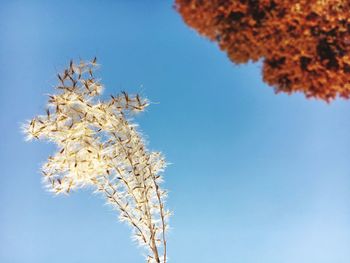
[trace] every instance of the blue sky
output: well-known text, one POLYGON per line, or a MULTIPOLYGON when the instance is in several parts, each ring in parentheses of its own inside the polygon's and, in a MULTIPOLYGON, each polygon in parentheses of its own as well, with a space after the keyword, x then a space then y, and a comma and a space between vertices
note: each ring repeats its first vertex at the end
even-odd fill
POLYGON ((132 263, 143 262, 142 251, 130 240, 130 229, 116 220, 116 215, 105 205, 103 200, 87 191, 74 192, 70 197, 53 197, 42 189, 39 167, 54 149, 52 145, 43 142, 25 143, 19 124, 44 111, 47 93, 53 92, 56 73, 67 65, 70 59, 90 59, 96 55, 102 65, 99 74, 106 87, 104 97, 125 90, 131 93, 139 92, 155 103, 136 119, 150 143, 151 150, 161 150, 172 164, 165 172, 165 187, 170 191, 168 205, 174 211, 169 236, 169 262, 182 263, 192 262, 209 263, 348 263, 350 259, 350 101, 338 100, 330 104, 313 100, 307 100, 300 93, 290 96, 283 94, 275 95, 273 90, 262 82, 260 72, 261 64, 233 65, 217 47, 186 26, 172 7, 172 1, 153 0, 149 1, 8 1, 0 0, 0 130, 0 263, 78 263, 109 262, 132 263))

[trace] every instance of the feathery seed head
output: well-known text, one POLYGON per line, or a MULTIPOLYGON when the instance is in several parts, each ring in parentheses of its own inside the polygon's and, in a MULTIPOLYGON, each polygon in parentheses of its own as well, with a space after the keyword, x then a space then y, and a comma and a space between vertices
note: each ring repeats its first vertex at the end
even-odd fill
POLYGON ((57 144, 58 150, 42 167, 43 180, 47 188, 56 194, 68 193, 72 190, 88 186, 94 187, 96 192, 103 194, 110 205, 119 211, 119 219, 126 222, 132 227, 134 239, 147 248, 149 256, 155 262, 166 262, 166 246, 165 233, 168 227, 168 218, 170 214, 164 207, 166 192, 159 187, 162 180, 161 174, 166 166, 164 158, 160 152, 150 152, 146 147, 143 138, 129 118, 131 114, 143 111, 149 104, 147 100, 137 95, 130 95, 124 92, 117 96, 111 96, 110 101, 102 102, 97 99, 102 91, 102 84, 95 78, 93 73, 97 65, 96 58, 90 62, 81 61, 78 65, 71 61, 68 68, 58 75, 59 84, 56 86, 57 94, 49 95, 48 108, 45 114, 36 117, 24 125, 23 129, 27 135, 27 139, 45 139, 57 144), (164 255, 159 255, 162 249, 164 255))

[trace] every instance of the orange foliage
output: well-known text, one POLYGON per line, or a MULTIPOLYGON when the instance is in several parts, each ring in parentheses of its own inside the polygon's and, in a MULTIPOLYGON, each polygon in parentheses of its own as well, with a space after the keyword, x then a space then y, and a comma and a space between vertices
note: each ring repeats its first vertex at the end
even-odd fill
POLYGON ((218 43, 221 49, 225 51, 234 63, 245 63, 250 60, 255 61, 263 58, 263 80, 275 88, 277 92, 302 92, 308 97, 313 97, 329 101, 337 97, 350 98, 350 2, 343 0, 216 0, 176 0, 176 8, 187 24, 195 29, 201 34, 218 43))

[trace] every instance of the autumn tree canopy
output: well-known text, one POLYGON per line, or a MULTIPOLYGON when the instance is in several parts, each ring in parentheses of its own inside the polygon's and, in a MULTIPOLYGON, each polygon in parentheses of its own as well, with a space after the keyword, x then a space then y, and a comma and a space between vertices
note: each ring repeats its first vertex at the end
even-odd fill
POLYGON ((218 43, 219 47, 227 53, 229 58, 235 63, 245 63, 249 61, 263 60, 263 80, 275 88, 276 92, 302 92, 308 97, 312 97, 330 101, 337 97, 350 98, 350 2, 342 0, 225 0, 176 0, 176 8, 188 25, 196 30, 202 35, 218 43))

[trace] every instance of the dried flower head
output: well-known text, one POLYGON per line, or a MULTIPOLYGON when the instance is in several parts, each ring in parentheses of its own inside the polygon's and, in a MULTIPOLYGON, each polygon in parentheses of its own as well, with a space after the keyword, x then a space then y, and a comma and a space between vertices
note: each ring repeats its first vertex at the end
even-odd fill
POLYGON ((119 211, 119 219, 128 223, 133 228, 133 237, 148 250, 147 262, 165 263, 167 259, 167 250, 165 234, 168 228, 168 219, 171 213, 165 208, 164 204, 167 193, 160 186, 162 179, 161 175, 166 165, 164 158, 161 153, 148 151, 142 137, 130 119, 131 115, 142 111, 148 106, 149 102, 138 95, 131 96, 124 92, 117 96, 111 96, 110 101, 102 102, 97 99, 102 90, 102 84, 95 78, 93 72, 97 66, 96 57, 93 61, 76 64, 71 61, 69 66, 62 74, 58 74, 59 83, 56 87, 59 93, 49 96, 48 108, 45 115, 37 116, 25 125, 24 129, 28 139, 45 139, 57 144, 58 150, 42 167, 43 179, 47 188, 56 194, 68 193, 72 190, 88 186, 93 187, 97 193, 101 193, 112 207, 119 211))
POLYGON ((255 61, 263 58, 263 78, 269 84, 275 87, 277 92, 302 92, 308 97, 313 97, 329 101, 337 97, 350 98, 350 92, 350 20, 349 16, 350 2, 343 0, 292 0, 288 1, 280 0, 215 0, 211 1, 193 0, 176 0, 176 7, 187 24, 195 29, 201 34, 218 43, 221 49, 225 51, 234 63, 245 63, 250 60, 255 61))

